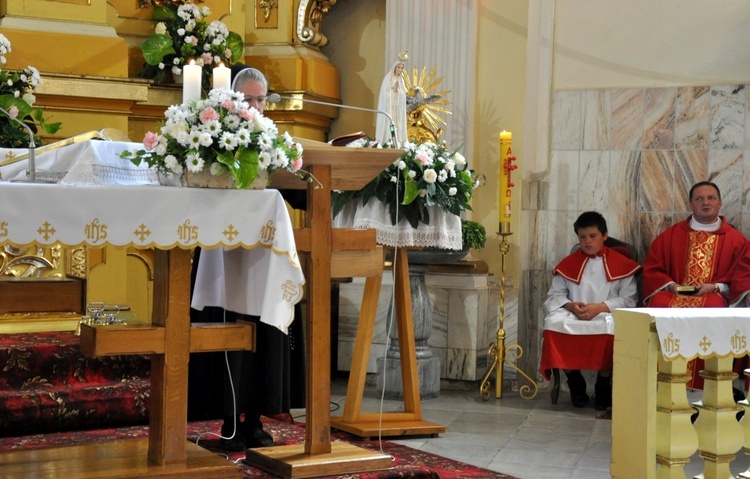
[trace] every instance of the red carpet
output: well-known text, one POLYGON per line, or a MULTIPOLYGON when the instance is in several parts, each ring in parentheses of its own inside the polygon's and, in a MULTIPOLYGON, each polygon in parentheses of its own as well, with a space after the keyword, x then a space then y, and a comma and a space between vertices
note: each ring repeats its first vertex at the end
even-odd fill
MULTIPOLYGON (((349 479, 434 478, 453 479, 466 478, 515 479, 511 476, 494 472, 390 442, 383 441, 383 452, 394 456, 393 467, 389 470, 329 477, 336 477, 349 479)), ((121 439, 145 437, 148 430, 146 426, 133 426, 121 428, 46 434, 0 438, 0 451, 53 447, 86 444, 121 439)), ((221 421, 194 422, 188 425, 188 439, 194 442, 200 438, 198 445, 225 456, 217 437, 206 433, 219 433, 221 421)), ((264 427, 273 437, 276 445, 287 444, 297 444, 304 441, 304 427, 263 417, 264 427)), ((266 478, 273 477, 254 467, 244 464, 244 452, 230 453, 229 459, 239 463, 243 469, 245 478, 266 478)), ((379 450, 378 441, 366 441, 348 434, 334 431, 334 440, 343 440, 364 448, 379 450)))

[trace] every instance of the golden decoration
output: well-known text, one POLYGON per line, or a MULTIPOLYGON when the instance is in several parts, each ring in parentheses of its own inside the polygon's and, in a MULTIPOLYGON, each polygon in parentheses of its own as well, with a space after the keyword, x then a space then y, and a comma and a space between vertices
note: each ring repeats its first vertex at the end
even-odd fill
POLYGON ((278 3, 274 0, 259 0, 258 7, 264 11, 263 18, 266 23, 270 20, 271 12, 274 8, 278 8, 278 3))
POLYGON ((337 0, 301 0, 298 7, 297 20, 297 35, 302 42, 315 46, 321 47, 328 44, 328 38, 320 32, 320 28, 323 16, 335 5, 337 0))
POLYGON ((442 115, 452 115, 451 111, 445 107, 453 102, 444 97, 452 91, 448 90, 435 91, 442 81, 442 77, 435 79, 437 69, 433 68, 428 75, 424 66, 420 72, 415 66, 411 79, 406 72, 403 73, 407 94, 407 116, 408 126, 407 135, 410 142, 438 142, 444 130, 441 126, 446 126, 446 121, 442 115))

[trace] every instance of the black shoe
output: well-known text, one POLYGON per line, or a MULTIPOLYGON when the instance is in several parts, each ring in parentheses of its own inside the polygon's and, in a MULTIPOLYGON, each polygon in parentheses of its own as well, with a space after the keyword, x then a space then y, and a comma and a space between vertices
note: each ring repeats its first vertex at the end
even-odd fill
POLYGON ((598 374, 595 386, 595 393, 594 397, 595 403, 595 409, 599 411, 606 411, 612 404, 612 388, 611 377, 604 377, 598 374))
POLYGON ((567 378, 567 383, 570 390, 572 403, 576 408, 584 408, 588 403, 589 397, 586 393, 586 382, 579 370, 571 370, 570 372, 566 372, 567 378))
POLYGON ((245 451, 247 448, 244 441, 238 438, 234 438, 230 439, 221 439, 220 442, 222 449, 229 452, 238 452, 245 451))
POLYGON ((272 436, 259 427, 257 427, 245 432, 244 437, 244 445, 249 448, 266 447, 270 447, 274 445, 272 436))

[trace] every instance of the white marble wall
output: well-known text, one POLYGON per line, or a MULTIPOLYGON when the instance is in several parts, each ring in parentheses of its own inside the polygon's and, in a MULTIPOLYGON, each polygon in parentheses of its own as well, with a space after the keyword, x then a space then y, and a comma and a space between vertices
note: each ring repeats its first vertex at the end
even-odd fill
POLYGON ((538 356, 544 312, 542 306, 550 281, 550 271, 576 242, 572 224, 579 214, 587 210, 597 210, 607 218, 610 236, 635 244, 641 263, 654 237, 671 225, 687 217, 690 212, 687 195, 693 183, 704 180, 714 181, 721 189, 723 202, 722 213, 728 221, 747 235, 750 231, 750 154, 750 103, 747 85, 716 85, 666 88, 637 88, 594 90, 566 90, 553 92, 551 109, 550 172, 543 180, 526 185, 522 201, 523 219, 522 229, 530 240, 522 242, 521 339, 532 351, 524 366, 529 372, 538 366, 538 356))
MULTIPOLYGON (((442 379, 480 381, 486 369, 488 345, 495 340, 500 309, 500 289, 493 276, 439 273, 427 273, 425 280, 433 307, 433 330, 428 342, 434 356, 440 359, 442 379)), ((338 370, 348 371, 350 367, 364 283, 364 279, 356 278, 350 283, 339 284, 338 370)), ((385 355, 386 331, 386 318, 392 294, 392 277, 387 271, 384 276, 367 373, 376 373, 376 360, 385 355)), ((506 334, 506 346, 515 343, 517 338, 517 297, 509 290, 505 300, 506 334)), ((515 370, 507 368, 503 373, 509 378, 515 377, 515 370)))

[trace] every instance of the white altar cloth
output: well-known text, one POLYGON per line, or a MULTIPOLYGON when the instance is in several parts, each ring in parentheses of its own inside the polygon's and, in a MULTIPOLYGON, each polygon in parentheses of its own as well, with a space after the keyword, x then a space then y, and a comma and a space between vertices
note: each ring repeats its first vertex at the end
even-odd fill
POLYGON ((402 219, 396 226, 392 224, 386 205, 376 199, 372 199, 364 207, 360 202, 356 204, 347 204, 333 220, 332 227, 337 228, 343 228, 376 229, 376 243, 386 246, 397 247, 432 247, 455 250, 461 250, 463 246, 462 242, 461 221, 459 216, 446 212, 435 205, 428 207, 430 221, 430 225, 420 224, 416 229, 411 226, 406 219, 402 219))
POLYGON ((166 249, 204 247, 196 282, 192 306, 200 310, 205 306, 218 306, 244 314, 259 315, 262 322, 272 325, 285 332, 293 319, 293 307, 301 298, 305 280, 299 263, 290 220, 283 199, 277 190, 225 190, 144 186, 112 186, 44 184, 0 182, 0 244, 7 243, 24 246, 34 243, 45 245, 60 243, 69 247, 84 245, 91 247, 112 246, 166 249), (252 285, 237 288, 238 284, 252 285), (224 274, 217 268, 224 268, 224 274))
POLYGON ((655 320, 662 353, 666 361, 680 358, 688 360, 697 357, 705 359, 712 357, 741 357, 750 353, 747 340, 750 335, 750 308, 637 308, 630 311, 651 315, 655 320))
MULTIPOLYGON (((159 185, 159 180, 155 170, 148 168, 145 163, 139 166, 120 158, 122 151, 142 149, 143 145, 138 143, 96 140, 86 140, 60 148, 37 153, 35 159, 37 180, 81 185, 159 185)), ((0 177, 4 180, 27 180, 28 160, 23 160, 0 168, 0 177)), ((6 159, 7 155, 19 155, 28 153, 27 149, 0 149, 0 160, 6 159)))

